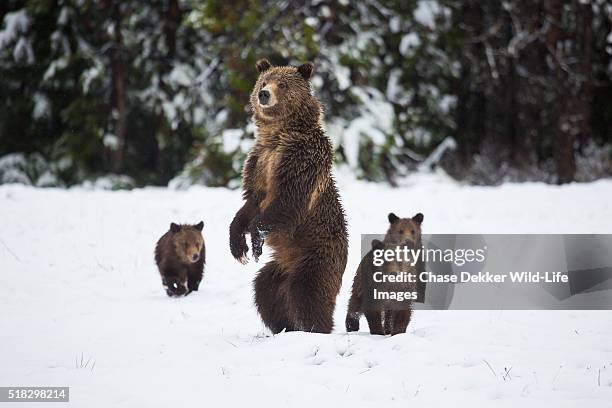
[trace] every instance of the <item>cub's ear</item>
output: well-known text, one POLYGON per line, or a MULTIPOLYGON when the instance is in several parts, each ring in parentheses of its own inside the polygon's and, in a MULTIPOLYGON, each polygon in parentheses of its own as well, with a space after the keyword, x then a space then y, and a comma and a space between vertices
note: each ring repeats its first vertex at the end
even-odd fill
POLYGON ((388 218, 390 224, 392 224, 399 220, 399 217, 397 216, 393 213, 389 213, 388 218))
POLYGON ((306 80, 310 79, 313 73, 314 69, 314 65, 311 61, 301 65, 297 68, 298 73, 306 80))
POLYGON ((371 241, 371 246, 373 250, 377 250, 385 248, 383 242, 377 239, 375 239, 371 241))
POLYGON ((197 230, 202 231, 204 226, 204 223, 205 222, 201 221, 196 225, 195 226, 195 227, 197 230))
POLYGON ((171 232, 175 233, 179 231, 180 231, 181 228, 180 225, 179 225, 175 223, 171 223, 170 226, 170 228, 171 232))
POLYGON ((422 213, 417 213, 416 215, 412 217, 412 220, 419 224, 421 224, 423 222, 424 216, 422 213))
POLYGON ((269 69, 271 66, 270 62, 266 59, 259 59, 256 64, 257 70, 261 73, 269 69))

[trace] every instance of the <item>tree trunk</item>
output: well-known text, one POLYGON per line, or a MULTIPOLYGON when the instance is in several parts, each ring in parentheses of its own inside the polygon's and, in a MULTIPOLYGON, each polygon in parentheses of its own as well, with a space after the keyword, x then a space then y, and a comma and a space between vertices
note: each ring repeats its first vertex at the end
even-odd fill
POLYGON ((119 173, 123 171, 127 132, 127 108, 126 85, 126 69, 123 57, 123 40, 121 30, 122 15, 120 1, 110 1, 111 13, 111 19, 114 23, 112 45, 110 52, 110 59, 112 78, 112 85, 113 95, 111 104, 114 118, 114 134, 117 139, 117 145, 112 148, 111 153, 111 171, 115 173, 119 173))
POLYGON ((581 147, 585 146, 591 138, 591 113, 592 91, 593 80, 592 79, 592 61, 593 39, 593 13, 591 3, 579 5, 582 17, 582 39, 581 44, 583 58, 582 71, 584 78, 582 85, 582 98, 580 99, 582 116, 581 119, 581 135, 580 139, 581 147))
POLYGON ((574 147, 574 135, 570 109, 573 100, 576 96, 572 92, 568 70, 566 63, 567 46, 564 42, 563 33, 563 14, 564 0, 549 0, 547 14, 550 26, 546 38, 549 54, 549 62, 551 69, 551 82, 554 88, 552 91, 554 96, 553 105, 553 112, 552 131, 554 150, 554 158, 557 174, 557 182, 561 184, 570 182, 574 180, 576 169, 574 147))

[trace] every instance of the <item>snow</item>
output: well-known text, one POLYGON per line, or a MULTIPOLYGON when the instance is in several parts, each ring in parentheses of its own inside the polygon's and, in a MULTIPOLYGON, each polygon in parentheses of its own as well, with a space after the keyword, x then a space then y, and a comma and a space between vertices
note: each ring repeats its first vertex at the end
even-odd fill
POLYGON ((318 26, 319 22, 320 21, 316 18, 311 16, 309 17, 307 17, 304 21, 307 25, 313 28, 315 28, 318 26))
POLYGON ((389 28, 392 33, 396 33, 400 31, 401 25, 401 21, 399 17, 398 16, 394 16, 389 19, 389 28))
POLYGON ((415 20, 424 26, 431 28, 435 28, 435 15, 440 14, 440 6, 438 2, 433 0, 419 0, 414 15, 415 20))
POLYGON ((50 116, 51 110, 51 104, 47 96, 39 92, 36 92, 33 97, 34 103, 34 107, 32 113, 32 117, 35 119, 41 119, 50 116))
POLYGON ((92 83, 97 79, 101 77, 104 71, 103 65, 98 61, 96 61, 94 66, 90 68, 84 70, 81 75, 82 87, 84 93, 88 93, 92 83))
POLYGON ((412 32, 403 36, 400 42, 399 49, 401 55, 407 57, 412 56, 415 50, 420 46, 421 42, 419 37, 416 33, 412 32))
POLYGON ((336 53, 331 53, 330 58, 333 69, 334 76, 338 82, 338 86, 341 91, 347 90, 351 86, 352 82, 350 78, 351 73, 349 68, 344 65, 340 63, 340 56, 336 53))
POLYGON ((24 154, 18 153, 13 153, 0 157, 0 183, 22 183, 27 185, 31 184, 29 178, 24 169, 27 167, 27 160, 24 154))
POLYGON ((125 175, 109 174, 104 176, 98 177, 94 179, 85 181, 79 186, 83 189, 96 190, 116 190, 130 188, 135 185, 135 181, 130 177, 125 175))
POLYGON ((34 185, 40 187, 54 187, 61 186, 62 182, 56 177, 54 168, 40 153, 34 153, 27 155, 20 153, 11 153, 4 156, 0 157, 0 184, 18 183, 28 185, 34 185))
POLYGON ((119 146, 119 140, 117 136, 111 133, 106 133, 103 137, 103 142, 104 146, 109 148, 113 150, 116 150, 119 146))
POLYGON ((43 82, 51 79, 55 76, 58 71, 65 69, 68 65, 69 61, 68 56, 63 56, 51 62, 48 67, 43 76, 43 82))
POLYGON ((195 75, 192 68, 186 64, 176 64, 173 68, 169 75, 170 81, 180 86, 189 87, 194 83, 194 79, 195 75))
POLYGON ((30 21, 29 17, 25 9, 6 13, 3 20, 3 27, 0 31, 0 49, 6 47, 20 35, 20 34, 25 33, 28 28, 30 21))
POLYGON ((451 137, 446 137, 433 151, 419 166, 422 169, 427 170, 438 164, 445 152, 449 150, 453 150, 457 148, 457 144, 455 140, 451 137))
POLYGON ((227 129, 222 132, 222 137, 221 135, 222 141, 223 151, 228 154, 233 153, 240 148, 244 131, 243 129, 227 129))
POLYGON ((403 105, 407 105, 412 100, 414 93, 412 89, 408 90, 404 88, 401 84, 401 79, 403 72, 400 68, 394 68, 389 72, 387 85, 385 95, 388 100, 394 103, 403 105))
POLYGON ((177 108, 173 102, 166 100, 162 101, 162 107, 164 114, 171 126, 173 130, 176 130, 178 126, 178 115, 177 108))
POLYGON ((36 186, 39 187, 54 187, 62 184, 55 174, 48 170, 46 170, 40 175, 36 181, 36 186))
POLYGON ((31 184, 29 176, 24 172, 17 168, 8 168, 10 169, 2 170, 1 175, 0 182, 5 183, 18 183, 27 185, 31 184))
POLYGON ((71 14, 70 8, 65 6, 61 10, 59 15, 57 19, 57 24, 61 26, 66 25, 68 22, 70 18, 70 14, 71 14))
POLYGON ((347 214, 350 236, 349 260, 335 314, 336 328, 332 335, 295 332, 270 336, 253 307, 251 280, 264 261, 241 266, 228 251, 228 224, 242 203, 240 190, 194 187, 181 192, 157 187, 122 191, 40 189, 18 185, 1 185, 0 276, 0 385, 69 385, 72 407, 260 406, 312 407, 317 406, 399 406, 439 407, 443 404, 512 407, 570 406, 607 407, 612 399, 612 311, 416 311, 406 334, 390 337, 370 336, 363 319, 361 333, 346 334, 343 324, 350 287, 359 259, 360 233, 384 233, 387 213, 392 210, 401 215, 424 212, 426 233, 609 233, 612 229, 612 203, 612 180, 558 187, 536 183, 508 184, 498 187, 469 187, 452 182, 442 174, 416 174, 402 181, 399 189, 352 180, 346 166, 338 171, 339 186, 347 214), (153 246, 172 221, 195 222, 204 219, 208 258, 205 277, 199 292, 178 300, 166 297, 153 261, 153 246))
POLYGON ((15 61, 22 62, 28 65, 33 64, 35 59, 34 54, 32 47, 31 41, 27 38, 21 37, 17 42, 13 50, 13 57, 15 61))
POLYGON ((455 106, 456 106, 457 101, 457 97, 454 95, 443 95, 440 99, 439 105, 441 112, 446 113, 450 113, 450 110, 455 106))
POLYGON ((357 170, 358 166, 359 152, 365 138, 373 141, 376 146, 384 146, 387 135, 393 134, 393 125, 392 120, 394 116, 393 107, 390 103, 386 101, 384 95, 377 89, 370 87, 355 87, 350 90, 354 96, 360 100, 360 115, 351 121, 343 132, 341 137, 348 164, 357 170))
POLYGON ((322 5, 319 9, 321 16, 325 18, 329 18, 333 15, 332 14, 330 7, 326 5, 322 5))

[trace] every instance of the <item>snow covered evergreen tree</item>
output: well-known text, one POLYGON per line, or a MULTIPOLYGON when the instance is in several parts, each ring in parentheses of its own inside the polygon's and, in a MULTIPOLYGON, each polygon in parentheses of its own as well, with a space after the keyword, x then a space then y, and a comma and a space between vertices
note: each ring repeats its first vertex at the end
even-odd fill
POLYGON ((8 174, 21 174, 17 163, 46 161, 47 184, 68 185, 108 174, 122 174, 120 185, 171 184, 238 185, 241 163, 253 140, 253 127, 249 124, 248 97, 256 77, 254 62, 264 56, 276 64, 296 64, 310 59, 316 63, 314 90, 325 105, 328 130, 335 143, 338 162, 346 164, 357 177, 392 183, 409 172, 439 165, 456 178, 479 184, 495 184, 508 180, 540 180, 551 182, 592 179, 611 175, 612 116, 608 101, 612 96, 612 7, 603 0, 567 3, 554 0, 520 1, 392 0, 279 2, 266 0, 227 2, 216 0, 6 0, 0 6, 0 155, 20 154, 4 161, 8 174))

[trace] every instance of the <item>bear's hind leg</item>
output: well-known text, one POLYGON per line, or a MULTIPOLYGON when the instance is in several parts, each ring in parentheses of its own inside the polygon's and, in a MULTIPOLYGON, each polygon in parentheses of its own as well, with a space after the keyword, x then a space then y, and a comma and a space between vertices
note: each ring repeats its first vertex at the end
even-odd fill
POLYGON ((288 296, 290 317, 296 329, 307 332, 326 333, 331 333, 333 326, 333 315, 336 299, 341 283, 341 276, 335 272, 329 264, 330 260, 323 256, 313 254, 303 258, 290 273, 290 283, 288 296))
POLYGON ((356 293, 353 292, 349 301, 345 324, 347 332, 359 331, 360 318, 362 314, 360 310, 361 306, 361 301, 356 293))
POLYGON ((261 318, 266 326, 275 334, 279 333, 284 330, 289 331, 295 330, 288 317, 286 298, 281 291, 281 286, 285 283, 286 277, 286 273, 276 261, 271 261, 266 264, 258 273, 254 280, 255 298, 254 300, 261 318))
POLYGON ((411 318, 412 310, 408 309, 406 310, 393 311, 393 326, 392 330, 390 334, 393 335, 405 333, 411 318))
POLYGON ((392 333, 394 320, 395 316, 395 311, 387 309, 383 311, 383 324, 384 334, 387 335, 392 333))
POLYGON ((372 311, 365 311, 365 315, 368 322, 369 329, 371 334, 376 335, 383 335, 385 334, 383 326, 383 311, 370 310, 372 311))

